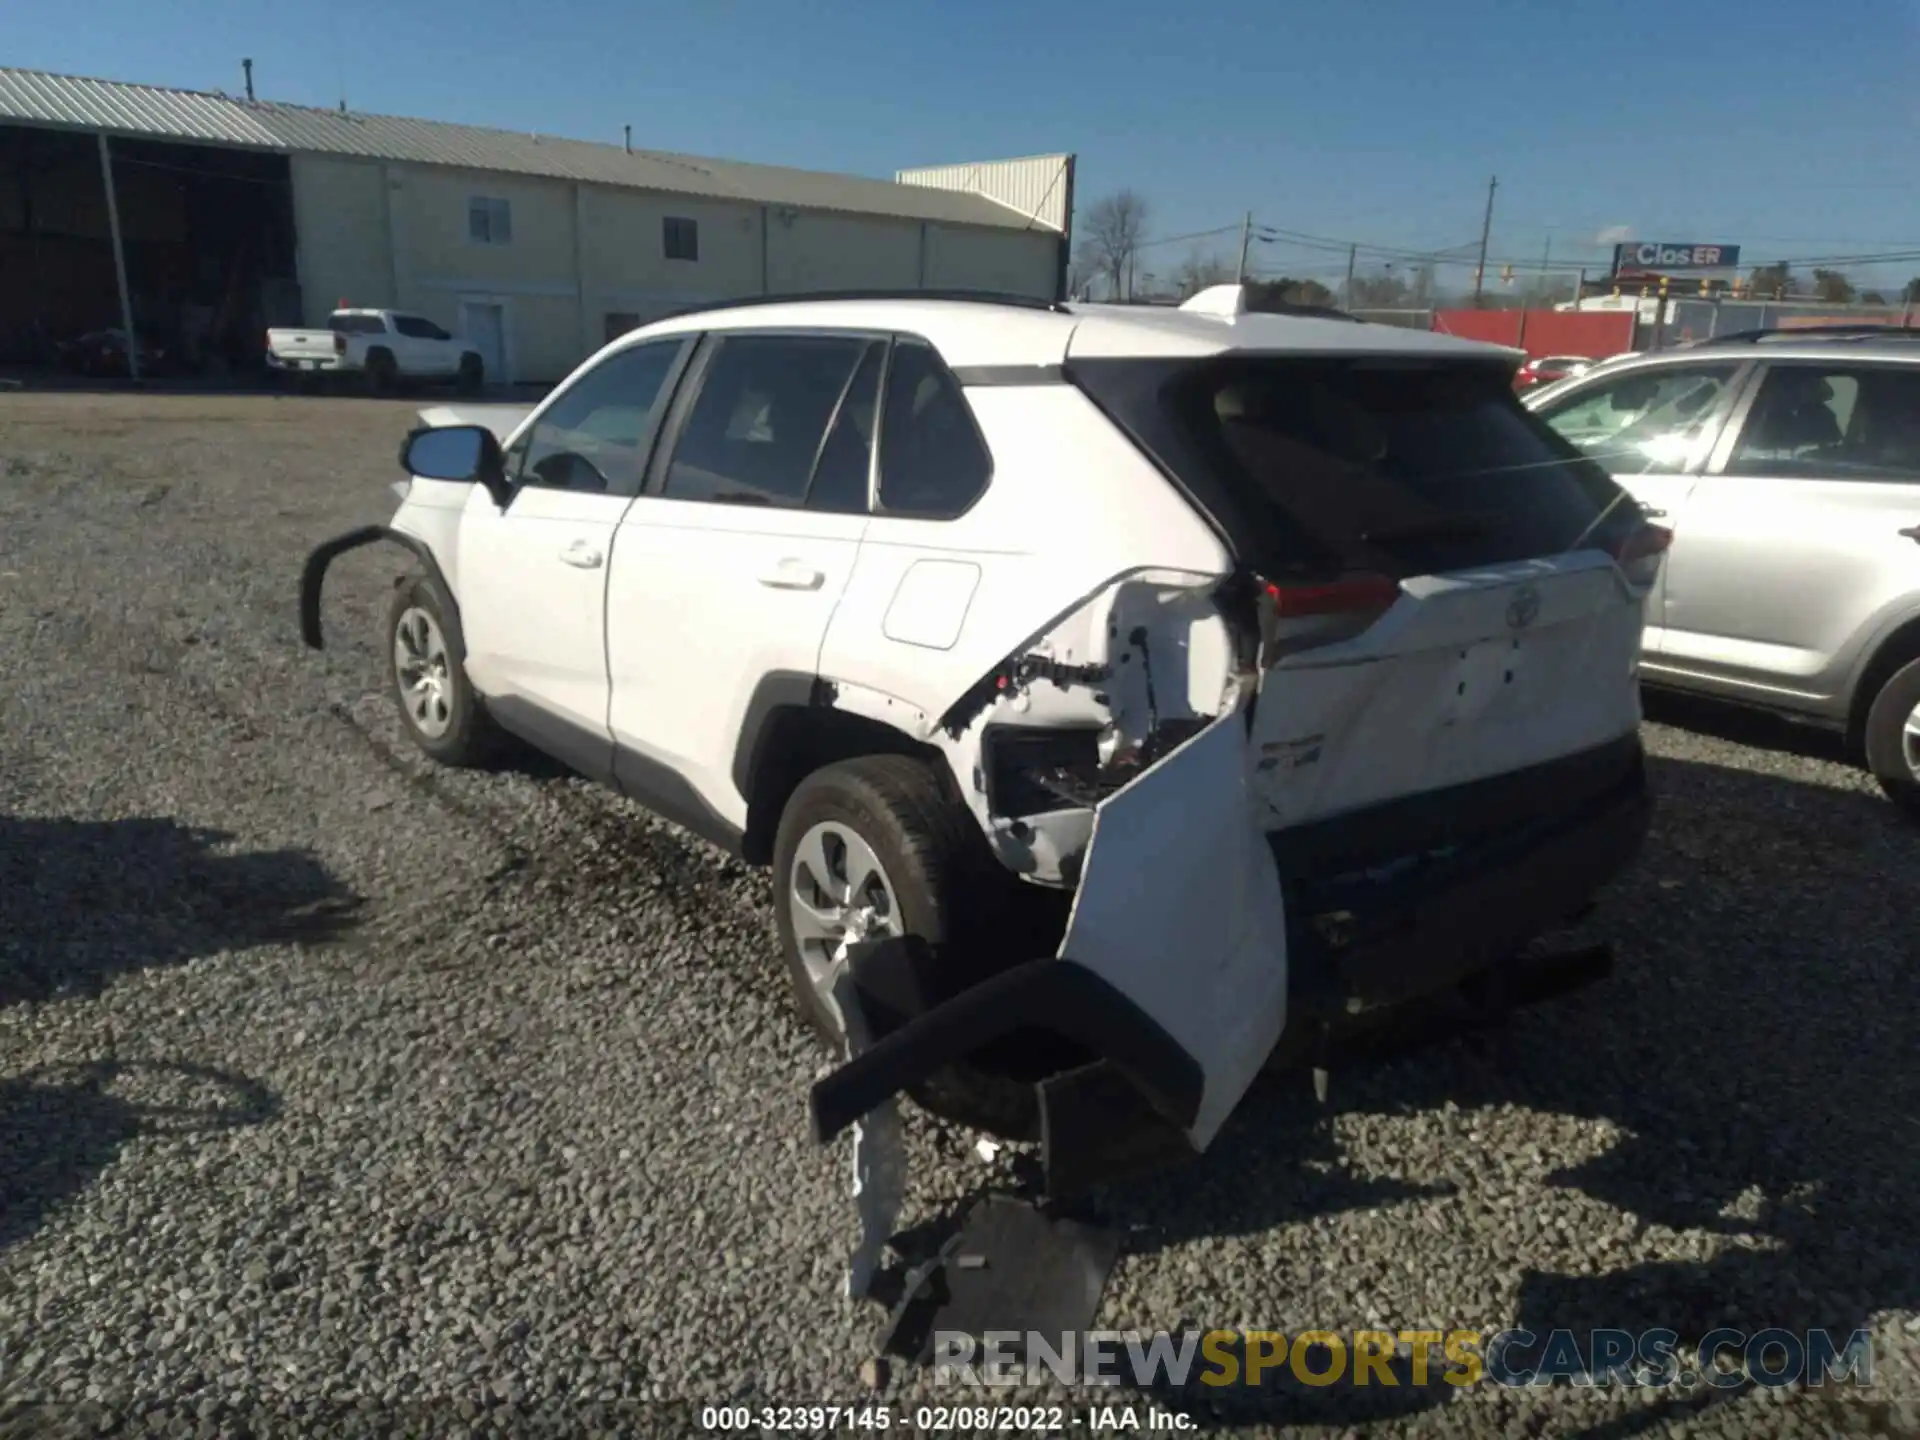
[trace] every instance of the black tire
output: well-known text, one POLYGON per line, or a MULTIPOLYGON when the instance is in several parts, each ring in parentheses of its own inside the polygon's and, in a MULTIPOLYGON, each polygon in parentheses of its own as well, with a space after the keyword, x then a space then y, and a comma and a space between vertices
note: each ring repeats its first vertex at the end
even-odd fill
POLYGON ((1920 742, 1909 742, 1905 734, 1907 721, 1920 707, 1920 660, 1912 661, 1888 678, 1873 699, 1865 721, 1863 737, 1866 763, 1889 798, 1916 819, 1920 819, 1920 742))
POLYGON ((460 661, 464 651, 453 604, 430 575, 408 576, 397 585, 387 613, 384 635, 390 687, 408 735, 424 754, 444 765, 462 768, 487 764, 501 754, 506 738, 486 711, 484 700, 473 688, 460 661), (430 718, 424 723, 409 703, 408 684, 401 671, 401 627, 416 611, 427 615, 441 642, 445 658, 442 705, 432 705, 430 718))
POLYGON ((377 396, 391 394, 396 387, 398 376, 397 364, 391 352, 384 349, 375 349, 369 352, 365 364, 365 372, 369 391, 377 396))
MULTIPOLYGON (((796 1007, 804 1021, 837 1053, 845 1052, 845 1039, 833 1013, 815 991, 799 951, 788 892, 800 842, 813 826, 827 820, 844 825, 874 850, 896 895, 902 931, 926 941, 942 974, 958 977, 956 989, 1030 956, 1020 952, 1005 923, 1018 898, 1010 893, 1018 884, 995 860, 970 813, 944 792, 937 770, 926 761, 895 755, 872 755, 834 764, 812 773, 795 791, 783 811, 775 839, 773 862, 776 921, 796 1007)), ((1013 1139, 1033 1139, 1037 1133, 1037 1111, 1031 1078, 971 1060, 950 1068, 912 1091, 913 1098, 930 1112, 1013 1139)))
POLYGON ((468 352, 461 357, 456 380, 457 393, 467 396, 476 396, 482 392, 484 385, 484 362, 479 354, 468 352))

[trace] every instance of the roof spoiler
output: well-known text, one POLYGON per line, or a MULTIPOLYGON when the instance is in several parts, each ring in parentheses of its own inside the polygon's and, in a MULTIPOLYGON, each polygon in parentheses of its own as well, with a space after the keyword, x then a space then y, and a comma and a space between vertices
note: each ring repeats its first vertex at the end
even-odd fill
POLYGON ((1249 303, 1249 287, 1244 283, 1227 283, 1204 288, 1179 305, 1179 311, 1231 319, 1250 313, 1264 313, 1365 323, 1345 311, 1328 306, 1305 305, 1269 300, 1256 307, 1249 303))

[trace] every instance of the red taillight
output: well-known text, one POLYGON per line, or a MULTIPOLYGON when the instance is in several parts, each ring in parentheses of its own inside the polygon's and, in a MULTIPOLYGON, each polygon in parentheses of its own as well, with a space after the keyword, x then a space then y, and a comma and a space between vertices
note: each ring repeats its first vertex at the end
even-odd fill
POLYGON ((1367 573, 1328 582, 1305 584, 1268 584, 1266 590, 1275 616, 1283 620, 1315 616, 1346 615, 1383 611, 1391 606, 1401 593, 1399 583, 1389 576, 1367 573))
POLYGON ((346 350, 346 335, 342 332, 335 332, 333 336, 333 348, 337 354, 344 354, 346 350))
POLYGON ((1386 575, 1364 572, 1329 581, 1302 583, 1265 583, 1262 624, 1262 667, 1267 668, 1286 656, 1353 639, 1367 630, 1391 608, 1401 593, 1398 582, 1386 575))

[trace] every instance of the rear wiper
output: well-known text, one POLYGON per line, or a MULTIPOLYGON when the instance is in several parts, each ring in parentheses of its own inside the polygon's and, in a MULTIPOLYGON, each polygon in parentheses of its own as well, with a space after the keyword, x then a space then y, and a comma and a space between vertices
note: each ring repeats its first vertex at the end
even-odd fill
POLYGON ((1369 544, 1389 544, 1400 542, 1439 539, 1471 539, 1485 536, 1489 531, 1489 525, 1481 520, 1465 516, 1440 518, 1361 532, 1360 539, 1369 544))

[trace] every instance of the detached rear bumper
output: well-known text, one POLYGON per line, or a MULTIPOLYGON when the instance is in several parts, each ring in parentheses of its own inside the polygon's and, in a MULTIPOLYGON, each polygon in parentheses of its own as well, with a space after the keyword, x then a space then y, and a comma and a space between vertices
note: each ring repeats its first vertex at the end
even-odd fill
MULTIPOLYGON (((1359 1014, 1446 992, 1514 957, 1528 942, 1571 921, 1634 858, 1653 812, 1640 741, 1632 734, 1604 747, 1509 775, 1419 796, 1267 837, 1285 906, 1286 981, 1285 1022, 1275 1052, 1359 1014)), ((908 942, 888 941, 854 964, 855 983, 878 1012, 905 1019, 867 1051, 815 1084, 812 1097, 816 1136, 824 1141, 880 1102, 1016 1029, 1052 1030, 1100 1058, 1036 1087, 1049 1189, 1059 1193, 1195 1153, 1208 1136, 1193 1137, 1211 1076, 1205 1034, 1183 1025, 1188 1013, 1160 1010, 1066 958, 1031 961, 926 1009, 913 1002, 924 990, 899 978, 925 962, 908 942)), ((1177 980, 1189 979, 1182 964, 1205 960, 1168 948, 1160 957, 1177 980)))

